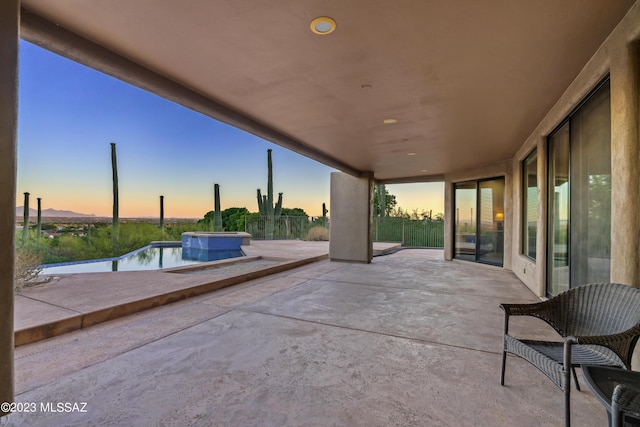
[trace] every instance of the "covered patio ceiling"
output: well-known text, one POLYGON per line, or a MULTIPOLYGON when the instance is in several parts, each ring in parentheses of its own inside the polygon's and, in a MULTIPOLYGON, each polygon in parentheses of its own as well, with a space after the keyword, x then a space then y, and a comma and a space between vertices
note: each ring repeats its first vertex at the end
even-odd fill
POLYGON ((398 0, 393 2, 378 0, 321 1, 317 0, 240 1, 234 0, 177 2, 173 0, 99 1, 73 0, 22 0, 22 38, 350 174, 373 172, 376 179, 388 182, 435 181, 450 173, 510 159, 621 19, 635 0, 437 1, 398 0), (312 19, 328 15, 338 24, 333 34, 317 35, 309 29, 312 19), (398 119, 396 124, 383 124, 389 118, 398 119))

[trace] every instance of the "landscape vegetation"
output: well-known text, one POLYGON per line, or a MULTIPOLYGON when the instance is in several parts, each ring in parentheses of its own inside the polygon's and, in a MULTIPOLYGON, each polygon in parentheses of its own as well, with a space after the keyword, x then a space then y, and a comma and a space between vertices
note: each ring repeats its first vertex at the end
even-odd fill
MULTIPOLYGON (((248 231, 254 239, 283 239, 328 240, 330 223, 326 207, 323 202, 321 217, 310 218, 302 208, 283 208, 283 193, 279 193, 274 204, 272 149, 267 151, 268 180, 266 194, 257 188, 257 212, 252 212, 246 207, 233 207, 221 210, 221 187, 214 183, 214 210, 205 213, 200 220, 164 219, 164 196, 160 196, 159 219, 119 219, 119 207, 116 144, 111 142, 111 151, 113 186, 113 214, 111 218, 86 217, 59 218, 43 217, 41 213, 41 198, 37 198, 37 219, 34 223, 29 210, 30 193, 24 193, 22 229, 16 237, 16 284, 17 289, 37 280, 40 265, 94 259, 118 257, 157 241, 180 241, 182 233, 191 231, 248 231)), ((417 211, 407 212, 398 207, 395 196, 389 193, 384 185, 378 185, 374 193, 374 211, 373 236, 375 241, 398 241, 405 246, 442 247, 444 231, 443 215, 439 213, 433 216, 431 211, 417 211)))

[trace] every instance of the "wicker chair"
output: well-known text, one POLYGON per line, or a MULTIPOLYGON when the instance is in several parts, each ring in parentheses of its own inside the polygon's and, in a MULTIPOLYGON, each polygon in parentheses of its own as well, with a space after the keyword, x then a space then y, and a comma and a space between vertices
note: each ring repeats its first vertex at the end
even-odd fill
POLYGON ((632 417, 636 420, 640 420, 640 386, 633 384, 618 384, 613 391, 611 405, 611 415, 612 419, 611 424, 612 427, 623 427, 625 414, 630 417, 632 417))
POLYGON ((528 304, 500 304, 505 313, 501 385, 504 385, 506 358, 507 352, 519 356, 531 363, 548 377, 557 386, 564 392, 565 426, 570 427, 570 371, 572 371, 577 388, 579 390, 574 368, 582 364, 614 366, 630 369, 633 351, 640 334, 640 290, 627 285, 612 283, 600 283, 586 285, 571 289, 543 302, 528 304), (508 335, 509 317, 518 315, 534 316, 547 322, 563 338, 563 342, 539 341, 518 339, 508 335))

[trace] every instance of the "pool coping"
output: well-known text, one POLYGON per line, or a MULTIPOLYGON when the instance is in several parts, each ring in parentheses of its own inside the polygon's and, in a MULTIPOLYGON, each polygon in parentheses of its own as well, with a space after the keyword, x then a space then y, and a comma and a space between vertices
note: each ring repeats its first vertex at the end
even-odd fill
MULTIPOLYGON (((152 241, 150 244, 134 250, 119 256, 114 257, 93 259, 72 261, 44 264, 39 265, 38 268, 43 270, 41 274, 49 274, 45 272, 47 268, 61 267, 79 264, 89 264, 116 261, 120 261, 144 251, 153 248, 182 248, 182 241, 152 241)), ((54 274, 80 274, 78 273, 51 273, 54 274)), ((156 271, 162 269, 155 269, 153 270, 139 270, 142 271, 156 271)), ((244 256, 246 254, 240 249, 244 256)), ((137 271, 135 270, 127 270, 130 271, 137 271)), ((174 268, 173 266, 168 268, 174 268)))
MULTIPOLYGON (((171 274, 184 274, 191 270, 200 270, 220 266, 253 261, 261 259, 279 261, 279 264, 257 270, 240 273, 229 277, 207 280, 206 274, 201 276, 204 282, 194 285, 187 285, 182 288, 150 295, 120 304, 109 305, 103 308, 85 312, 79 312, 58 306, 58 308, 75 314, 70 315, 60 314, 56 319, 48 320, 38 324, 15 330, 14 335, 14 343, 16 347, 78 330, 111 320, 130 315, 146 310, 186 299, 252 280, 275 274, 322 260, 328 259, 328 255, 324 254, 294 260, 275 257, 261 256, 249 256, 224 260, 220 260, 199 264, 195 267, 191 265, 152 271, 156 273, 171 274)), ((73 273, 77 275, 95 273, 73 273)), ((117 272, 104 274, 119 274, 117 272)), ((44 301, 38 301, 45 304, 49 304, 44 301)))
MULTIPOLYGON (((24 289, 16 297, 16 309, 14 313, 15 330, 14 334, 15 346, 20 346, 82 329, 143 311, 289 270, 329 258, 328 242, 284 241, 280 242, 252 241, 255 245, 241 247, 246 256, 158 270, 59 274, 62 280, 24 289), (205 274, 184 274, 191 270, 195 271, 220 266, 252 261, 257 259, 274 260, 279 264, 250 271, 223 276, 213 277, 205 274), (118 285, 114 288, 108 286, 113 283, 118 285)), ((374 254, 390 253, 402 246, 398 243, 375 242, 374 254)))

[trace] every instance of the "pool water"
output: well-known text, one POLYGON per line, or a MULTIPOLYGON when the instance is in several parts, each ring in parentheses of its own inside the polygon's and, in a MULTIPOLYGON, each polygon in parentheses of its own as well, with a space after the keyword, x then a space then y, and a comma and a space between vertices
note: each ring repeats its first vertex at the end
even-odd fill
POLYGON ((182 247, 146 247, 119 258, 96 260, 92 260, 70 263, 42 265, 42 274, 56 274, 102 272, 123 271, 155 270, 196 264, 204 262, 243 256, 242 250, 218 250, 200 251, 188 250, 183 253, 182 247))

